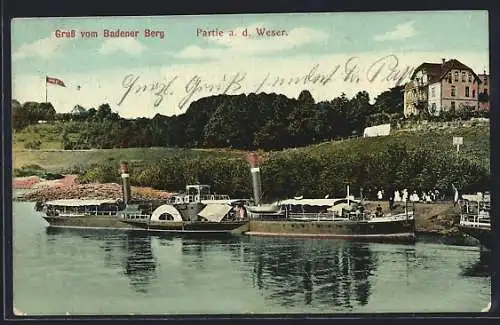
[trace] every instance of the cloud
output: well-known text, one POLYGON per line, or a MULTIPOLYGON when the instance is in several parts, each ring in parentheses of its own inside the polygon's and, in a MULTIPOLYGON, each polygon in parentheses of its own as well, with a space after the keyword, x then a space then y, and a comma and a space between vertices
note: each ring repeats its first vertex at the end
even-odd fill
POLYGON ((195 45, 191 45, 176 53, 169 52, 178 58, 190 59, 205 58, 216 58, 222 56, 227 50, 215 48, 206 48, 204 49, 195 45))
POLYGON ((61 55, 63 47, 68 41, 68 39, 62 38, 56 38, 55 35, 40 39, 30 43, 25 43, 20 46, 12 55, 12 60, 15 61, 31 57, 38 57, 46 60, 61 55))
POLYGON ((296 28, 285 31, 287 35, 270 37, 257 35, 257 28, 264 28, 265 24, 256 24, 246 27, 240 27, 233 29, 237 36, 230 36, 227 31, 223 37, 217 37, 207 38, 210 42, 220 47, 211 46, 204 48, 194 45, 190 45, 174 55, 177 57, 186 59, 203 58, 218 58, 236 55, 239 56, 247 56, 288 50, 308 44, 327 41, 330 35, 326 32, 305 27, 296 28), (240 35, 246 30, 249 36, 245 37, 240 35))
POLYGON ((377 41, 398 40, 402 40, 413 36, 417 34, 417 33, 413 26, 414 22, 413 21, 409 21, 409 22, 402 24, 397 25, 394 30, 386 32, 386 33, 374 36, 374 40, 377 41))
POLYGON ((137 55, 143 52, 147 47, 137 40, 133 38, 113 38, 107 40, 103 43, 99 49, 99 53, 107 55, 122 51, 133 55, 137 55))

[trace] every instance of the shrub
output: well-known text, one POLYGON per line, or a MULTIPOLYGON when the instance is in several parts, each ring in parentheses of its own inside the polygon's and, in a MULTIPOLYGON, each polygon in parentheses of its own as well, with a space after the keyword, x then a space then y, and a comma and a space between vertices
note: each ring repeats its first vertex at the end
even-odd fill
POLYGON ((38 176, 42 175, 45 171, 45 169, 40 166, 35 164, 30 164, 32 165, 25 165, 20 168, 18 168, 14 169, 14 176, 17 177, 38 176))
POLYGON ((40 149, 42 142, 39 140, 33 140, 24 144, 24 148, 27 149, 36 150, 40 149))

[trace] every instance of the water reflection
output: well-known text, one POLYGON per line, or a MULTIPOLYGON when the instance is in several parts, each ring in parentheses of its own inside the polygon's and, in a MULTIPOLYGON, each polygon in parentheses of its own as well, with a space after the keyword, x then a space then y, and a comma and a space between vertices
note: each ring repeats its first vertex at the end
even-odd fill
POLYGON ((472 263, 467 264, 463 266, 461 274, 464 276, 473 277, 491 277, 491 253, 488 251, 481 251, 477 259, 472 263))
POLYGON ((151 248, 151 238, 149 235, 136 232, 128 232, 125 240, 127 254, 125 260, 125 274, 130 279, 130 283, 136 290, 136 291, 145 293, 151 282, 157 275, 156 272, 156 261, 151 248))
MULTIPOLYGON (((113 268, 119 267, 123 269, 123 273, 128 277, 130 284, 136 292, 146 293, 150 287, 151 283, 156 277, 157 262, 152 250, 151 237, 147 233, 138 231, 102 230, 59 228, 47 227, 46 231, 49 242, 59 242, 72 237, 77 236, 85 240, 95 241, 104 252, 104 259, 106 267, 113 268)), ((72 243, 69 245, 76 245, 72 243)))
POLYGON ((204 256, 209 252, 220 251, 221 254, 231 253, 231 260, 235 262, 241 261, 241 241, 243 237, 235 235, 220 233, 222 234, 215 233, 211 234, 207 233, 208 234, 200 234, 192 235, 186 234, 179 238, 182 243, 182 254, 188 256, 193 256, 197 257, 199 261, 203 261, 204 256))
MULTIPOLYGON (((463 256, 463 252, 440 246, 424 244, 414 246, 373 244, 331 240, 310 240, 220 235, 170 235, 163 233, 153 233, 101 230, 46 228, 47 236, 39 237, 49 241, 48 254, 60 254, 50 261, 59 261, 61 266, 57 271, 71 279, 92 274, 94 282, 108 292, 114 292, 125 311, 130 310, 130 300, 137 304, 137 308, 149 313, 162 312, 242 312, 248 310, 258 312, 309 312, 313 313, 376 312, 380 309, 392 311, 408 311, 399 298, 416 292, 414 300, 416 310, 434 309, 437 303, 428 301, 429 295, 442 292, 450 281, 458 281, 467 288, 454 292, 450 286, 449 299, 455 299, 459 307, 462 302, 461 294, 475 296, 487 280, 467 281, 472 276, 488 278, 490 262, 489 254, 463 256), (95 261, 95 265, 85 266, 90 262, 95 261)), ((46 253, 47 245, 40 245, 40 255, 46 253)), ((96 296, 87 296, 88 304, 92 304, 96 296)), ((47 260, 40 259, 42 267, 47 260)), ((447 299, 448 307, 454 304, 447 299)))
MULTIPOLYGON (((159 233, 149 234, 141 232, 107 231, 47 228, 49 240, 57 242, 58 246, 87 247, 91 250, 100 252, 107 268, 120 270, 126 277, 131 287, 138 293, 156 292, 155 294, 167 295, 176 290, 194 290, 188 287, 179 287, 179 283, 195 283, 196 291, 223 287, 228 295, 238 292, 251 292, 250 296, 256 293, 266 300, 290 310, 301 308, 329 313, 355 311, 360 307, 370 305, 374 285, 372 277, 380 266, 384 281, 400 281, 399 285, 410 287, 418 285, 413 275, 433 267, 433 254, 417 254, 417 247, 400 247, 331 240, 308 240, 219 235, 177 236, 159 233), (229 277, 240 279, 236 281, 226 281, 229 277), (85 241, 79 243, 76 237, 85 241)), ((462 266, 461 276, 489 277, 490 259, 489 254, 480 254, 475 262, 462 266)))
POLYGON ((374 273, 376 266, 376 259, 369 247, 369 243, 359 243, 339 241, 306 241, 302 240, 268 241, 255 244, 254 284, 260 291, 269 292, 272 300, 281 300, 284 306, 292 306, 298 303, 309 305, 314 301, 314 305, 329 305, 333 308, 340 307, 351 309, 356 305, 367 305, 371 291, 370 276, 374 273))

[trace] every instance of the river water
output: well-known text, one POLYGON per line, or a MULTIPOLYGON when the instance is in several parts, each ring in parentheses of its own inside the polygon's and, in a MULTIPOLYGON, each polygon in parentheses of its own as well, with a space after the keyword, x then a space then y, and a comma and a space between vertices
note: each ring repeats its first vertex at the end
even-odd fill
POLYGON ((431 243, 419 243, 407 245, 357 243, 348 241, 246 237, 240 236, 181 237, 170 235, 150 235, 140 232, 47 228, 47 224, 34 209, 34 203, 14 202, 13 228, 14 306, 29 314, 149 314, 306 313, 444 312, 479 312, 490 300, 489 257, 474 246, 454 246, 431 243))

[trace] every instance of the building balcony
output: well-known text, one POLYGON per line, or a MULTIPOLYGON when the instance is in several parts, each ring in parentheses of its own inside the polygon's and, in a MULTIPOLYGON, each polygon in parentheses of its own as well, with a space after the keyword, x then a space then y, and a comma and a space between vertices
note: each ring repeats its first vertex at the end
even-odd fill
POLYGON ((411 88, 421 88, 429 86, 427 82, 420 81, 422 80, 416 81, 418 80, 412 80, 410 83, 411 88))
POLYGON ((427 96, 416 96, 411 98, 411 102, 416 103, 427 102, 428 99, 427 96))

